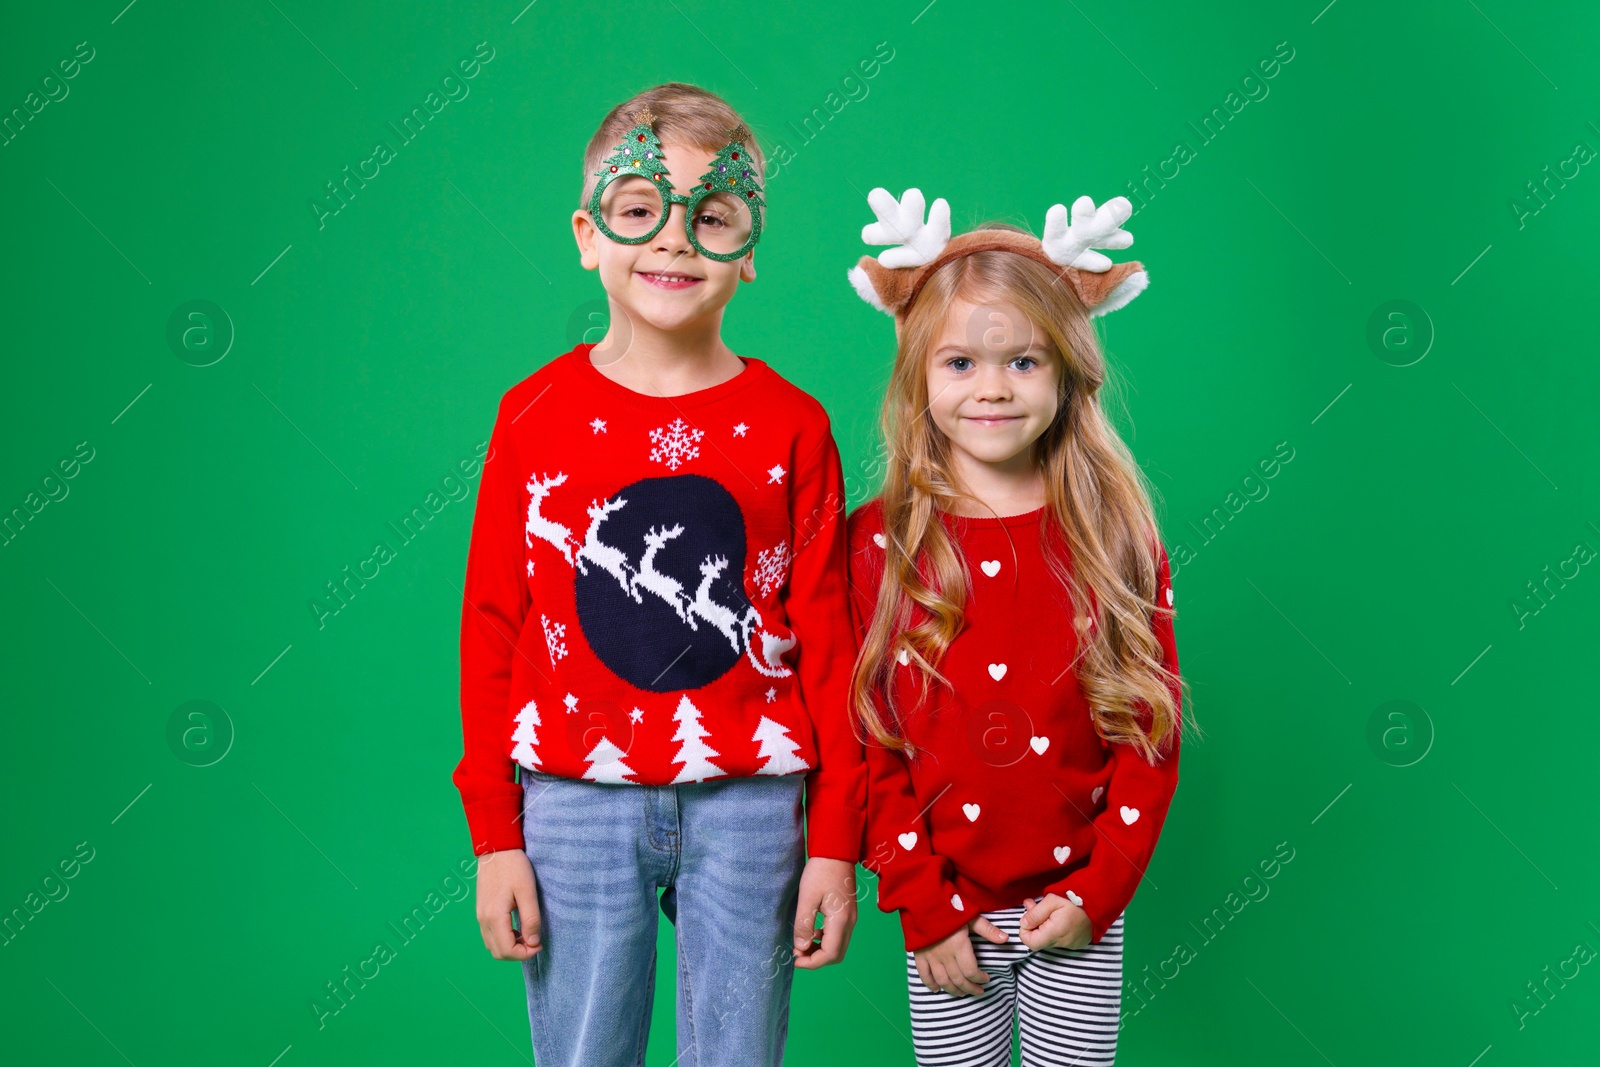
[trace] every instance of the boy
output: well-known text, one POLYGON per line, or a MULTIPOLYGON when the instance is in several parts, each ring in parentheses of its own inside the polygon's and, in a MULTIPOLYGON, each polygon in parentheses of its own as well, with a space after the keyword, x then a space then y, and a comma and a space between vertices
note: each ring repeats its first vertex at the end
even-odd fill
POLYGON ((597 344, 580 344, 508 391, 500 404, 475 515, 464 590, 461 687, 464 753, 455 773, 479 861, 477 912, 485 944, 495 958, 523 961, 533 1046, 539 1067, 642 1064, 651 1016, 658 906, 676 926, 678 1064, 748 1066, 781 1062, 794 965, 815 969, 842 959, 856 917, 855 878, 866 799, 863 749, 847 718, 848 681, 856 650, 848 609, 842 464, 823 408, 758 359, 734 355, 719 337, 723 310, 741 283, 755 280, 753 248, 760 235, 762 158, 753 137, 723 100, 694 86, 669 82, 612 109, 588 145, 582 206, 571 216, 583 267, 598 271, 609 298, 611 328, 597 344))

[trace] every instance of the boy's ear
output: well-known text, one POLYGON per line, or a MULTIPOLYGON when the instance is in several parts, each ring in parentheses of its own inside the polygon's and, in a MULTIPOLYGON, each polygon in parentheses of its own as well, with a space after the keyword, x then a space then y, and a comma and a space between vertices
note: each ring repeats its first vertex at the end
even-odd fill
POLYGON ((576 209, 572 217, 575 239, 579 249, 581 265, 588 270, 597 270, 599 266, 597 249, 598 233, 589 212, 584 209, 576 209))

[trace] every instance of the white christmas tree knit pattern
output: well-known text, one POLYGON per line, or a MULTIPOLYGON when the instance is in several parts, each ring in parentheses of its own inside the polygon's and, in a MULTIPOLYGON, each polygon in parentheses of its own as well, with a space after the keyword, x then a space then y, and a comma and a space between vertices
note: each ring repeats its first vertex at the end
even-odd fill
POLYGON ((810 769, 810 764, 795 755, 800 746, 790 735, 788 729, 766 716, 762 716, 752 739, 761 743, 756 757, 766 760, 757 770, 757 774, 785 775, 810 769))
POLYGON ((622 760, 624 753, 608 739, 603 736, 586 758, 590 765, 583 774, 583 778, 593 781, 612 784, 625 783, 632 784, 627 777, 637 773, 622 760))
POLYGON ((697 443, 704 437, 704 431, 690 427, 681 417, 666 426, 649 431, 649 438, 655 445, 649 457, 652 461, 664 463, 670 470, 675 470, 684 463, 698 457, 700 453, 697 443))
POLYGON ((700 721, 702 713, 685 695, 680 701, 673 719, 680 724, 672 740, 681 744, 671 762, 684 764, 682 769, 673 780, 673 784, 698 781, 726 774, 724 770, 711 762, 709 758, 720 755, 705 742, 709 734, 700 721))
POLYGON ((541 724, 535 701, 529 701, 517 715, 515 721, 517 726, 511 738, 516 744, 511 753, 512 760, 526 767, 537 768, 541 762, 534 747, 539 743, 535 728, 541 724))

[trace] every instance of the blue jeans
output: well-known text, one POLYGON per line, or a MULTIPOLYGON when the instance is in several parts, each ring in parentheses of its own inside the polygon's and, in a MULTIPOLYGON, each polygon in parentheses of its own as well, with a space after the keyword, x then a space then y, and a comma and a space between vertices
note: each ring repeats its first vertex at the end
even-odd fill
POLYGON ((657 787, 568 779, 523 769, 524 839, 535 875, 542 922, 542 949, 523 965, 536 1067, 642 1067, 654 993, 658 906, 676 926, 678 1067, 778 1067, 786 1040, 793 973, 793 924, 804 852, 802 775, 748 777, 657 787))

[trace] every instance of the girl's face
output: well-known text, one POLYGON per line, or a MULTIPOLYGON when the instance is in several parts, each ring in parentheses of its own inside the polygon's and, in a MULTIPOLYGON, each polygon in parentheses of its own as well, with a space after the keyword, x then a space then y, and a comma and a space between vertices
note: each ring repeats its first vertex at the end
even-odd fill
POLYGON ((952 444, 958 466, 974 463, 1023 471, 1034 463, 1033 445, 1057 416, 1060 357, 1048 335, 1012 304, 1001 300, 972 303, 960 298, 949 307, 941 336, 934 343, 925 369, 931 418, 952 444))

